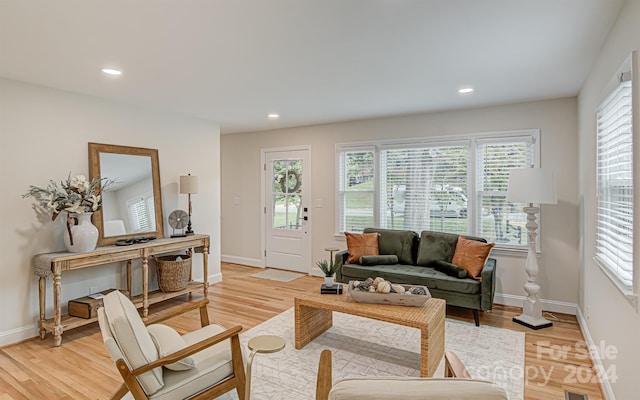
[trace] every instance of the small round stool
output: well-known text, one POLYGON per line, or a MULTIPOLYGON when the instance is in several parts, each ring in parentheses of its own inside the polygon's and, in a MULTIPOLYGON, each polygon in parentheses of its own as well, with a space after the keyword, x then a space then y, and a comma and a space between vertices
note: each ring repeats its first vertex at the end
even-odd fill
POLYGON ((284 349, 286 342, 282 337, 274 335, 261 335, 250 339, 247 345, 251 352, 248 359, 246 375, 245 396, 245 400, 250 400, 251 377, 252 365, 253 359, 256 353, 274 353, 284 349))
POLYGON ((333 247, 329 247, 324 249, 325 251, 329 251, 330 253, 330 260, 333 260, 333 253, 340 250, 338 249, 340 248, 333 247))

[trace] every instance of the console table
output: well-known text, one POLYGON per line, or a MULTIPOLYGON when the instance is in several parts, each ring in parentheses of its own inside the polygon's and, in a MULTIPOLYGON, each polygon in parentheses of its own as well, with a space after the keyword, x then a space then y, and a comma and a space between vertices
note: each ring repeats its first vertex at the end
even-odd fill
POLYGON ((209 235, 199 234, 180 238, 165 238, 153 240, 146 243, 135 244, 128 246, 112 246, 98 247, 94 251, 85 253, 76 253, 62 252, 39 254, 34 257, 35 273, 39 278, 39 328, 40 338, 44 340, 47 330, 53 333, 55 347, 61 345, 63 331, 86 325, 96 321, 97 317, 87 319, 61 315, 61 301, 62 271, 93 267, 110 263, 127 261, 127 289, 131 297, 131 260, 142 258, 142 295, 131 298, 137 308, 142 308, 142 317, 146 320, 148 316, 149 305, 182 295, 202 290, 206 301, 208 290, 208 256, 210 241, 209 235), (203 282, 190 281, 185 289, 174 292, 148 291, 148 258, 153 255, 177 251, 186 249, 190 252, 194 251, 203 253, 203 282), (53 295, 54 317, 50 319, 45 319, 46 291, 46 278, 53 278, 53 295))

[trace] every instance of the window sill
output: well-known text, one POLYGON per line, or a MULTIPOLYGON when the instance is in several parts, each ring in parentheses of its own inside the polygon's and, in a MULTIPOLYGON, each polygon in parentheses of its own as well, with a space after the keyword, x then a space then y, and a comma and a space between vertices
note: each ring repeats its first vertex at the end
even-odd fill
POLYGON ((595 255, 592 260, 597 264, 600 269, 611 282, 621 293, 624 297, 632 306, 636 312, 640 312, 640 310, 638 307, 638 295, 631 290, 630 290, 625 286, 610 272, 608 268, 603 265, 598 259, 595 255))

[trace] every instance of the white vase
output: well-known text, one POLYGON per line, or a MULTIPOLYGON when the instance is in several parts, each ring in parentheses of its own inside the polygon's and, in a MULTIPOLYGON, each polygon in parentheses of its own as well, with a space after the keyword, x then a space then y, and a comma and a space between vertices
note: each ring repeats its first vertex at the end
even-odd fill
POLYGON ((64 242, 66 247, 69 252, 81 253, 93 251, 96 247, 98 238, 98 231, 91 221, 92 212, 88 212, 86 213, 68 213, 67 225, 64 234, 64 242))
POLYGON ((325 286, 328 287, 333 287, 334 283, 334 277, 332 276, 325 276, 325 286))

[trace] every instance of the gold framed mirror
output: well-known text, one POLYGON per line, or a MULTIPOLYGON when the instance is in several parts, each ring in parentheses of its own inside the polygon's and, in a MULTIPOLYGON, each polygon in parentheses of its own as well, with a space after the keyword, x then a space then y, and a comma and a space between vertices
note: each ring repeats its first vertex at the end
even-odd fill
POLYGON ((157 149, 152 149, 95 143, 89 143, 89 170, 90 180, 96 177, 107 178, 116 182, 103 192, 102 208, 93 214, 93 223, 99 230, 98 246, 113 245, 116 240, 144 236, 163 237, 163 218, 158 153, 157 149))

